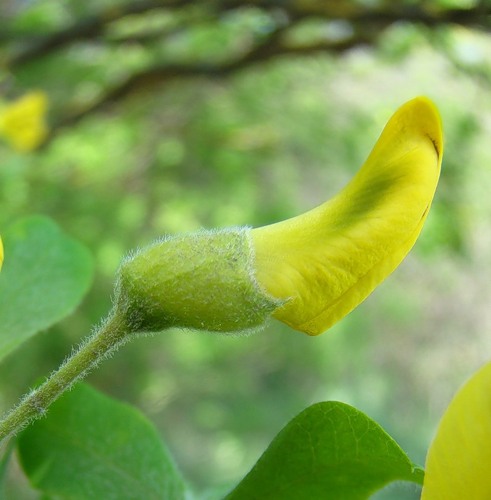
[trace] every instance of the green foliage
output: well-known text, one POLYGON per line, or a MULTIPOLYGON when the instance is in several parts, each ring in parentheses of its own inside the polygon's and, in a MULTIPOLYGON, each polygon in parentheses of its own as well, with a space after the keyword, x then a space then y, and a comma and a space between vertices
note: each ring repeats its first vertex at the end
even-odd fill
POLYGON ((393 439, 376 423, 361 412, 350 406, 339 402, 326 402, 312 405, 291 421, 276 437, 255 466, 237 487, 227 496, 227 500, 279 499, 294 500, 301 498, 310 499, 325 499, 362 500, 392 481, 403 480, 423 484, 423 470, 413 464, 393 439))
POLYGON ((8 500, 5 495, 4 488, 3 489, 6 473, 10 459, 11 459, 11 455, 15 447, 15 442, 11 441, 8 445, 3 451, 3 455, 0 459, 0 500, 8 500))
MULTIPOLYGON (((146 498, 151 499, 182 500, 185 493, 184 483, 171 458, 154 427, 137 409, 107 397, 85 384, 80 384, 52 406, 47 417, 33 424, 19 436, 17 447, 21 464, 32 486, 50 498, 87 500, 97 498, 120 500, 146 498)), ((348 405, 338 402, 323 402, 311 406, 292 419, 276 437, 248 475, 226 496, 227 500, 322 498, 327 499, 362 500, 396 479, 422 484, 424 471, 413 464, 396 442, 377 424, 363 413, 348 405)), ((203 498, 215 499, 223 497, 219 490, 210 490, 203 498)))
MULTIPOLYGON (((204 65, 232 60, 279 29, 283 31, 252 65, 226 79, 220 72, 171 74, 146 79, 81 120, 64 124, 41 151, 23 157, 0 143, 0 233, 7 245, 6 227, 25 213, 46 213, 92 250, 97 267, 96 282, 82 307, 62 323, 24 344, 0 365, 0 404, 4 410, 40 375, 53 370, 70 349, 110 307, 113 275, 124 253, 165 234, 218 226, 270 223, 311 208, 339 190, 365 158, 385 117, 401 102, 421 93, 433 98, 443 113, 446 136, 446 153, 438 192, 422 238, 404 266, 364 305, 324 337, 311 341, 273 322, 262 337, 226 339, 171 331, 135 344, 119 353, 91 377, 95 384, 143 409, 167 436, 176 459, 196 488, 234 483, 251 466, 277 428, 312 401, 336 399, 347 401, 375 417, 421 463, 439 413, 452 391, 486 354, 489 333, 481 318, 488 318, 490 188, 490 75, 489 6, 474 0, 304 2, 283 2, 274 10, 241 6, 221 13, 217 9, 231 2, 169 2, 184 8, 168 7, 119 17, 123 6, 142 2, 129 0, 42 0, 30 3, 13 0, 0 5, 2 70, 0 94, 5 103, 34 88, 46 91, 50 101, 49 125, 57 127, 64 117, 84 112, 137 71, 181 63, 204 65), (72 37, 26 63, 11 68, 7 61, 26 48, 40 46, 44 36, 62 29, 76 35, 73 25, 82 27, 82 38, 72 37), (103 13, 104 30, 83 30, 85 20, 103 13), (329 50, 352 36, 364 42, 348 51, 329 50), (451 18, 458 23, 443 23, 447 8, 473 9, 451 18), (434 25, 404 20, 405 13, 417 17, 423 9, 434 25), (343 19, 343 13, 363 20, 358 23, 343 19), (282 41, 297 51, 283 54, 282 41), (292 15, 283 10, 290 6, 300 9, 292 15), (332 7, 338 16, 321 16, 332 7), (282 57, 267 59, 276 48, 282 57), (322 49, 308 52, 309 43, 322 49), (311 8, 313 15, 298 15, 311 8)), ((4 279, 13 260, 9 248, 0 278, 0 311, 9 298, 18 279, 4 279)), ((21 475, 8 467, 9 498, 35 498, 15 491, 21 475)), ((1 325, 0 347, 6 331, 1 325)))
POLYGON ((18 449, 22 465, 32 485, 43 493, 57 498, 122 500, 151 499, 179 500, 184 498, 184 485, 167 451, 160 440, 157 432, 150 422, 136 409, 107 397, 86 385, 80 384, 53 405, 47 417, 35 423, 21 434, 18 441, 18 449))
POLYGON ((89 252, 83 245, 69 237, 53 222, 47 218, 38 216, 23 219, 11 225, 4 233, 6 260, 0 276, 0 323, 2 327, 2 334, 0 338, 0 360, 35 334, 57 322, 70 313, 78 305, 92 281, 92 262, 89 252))

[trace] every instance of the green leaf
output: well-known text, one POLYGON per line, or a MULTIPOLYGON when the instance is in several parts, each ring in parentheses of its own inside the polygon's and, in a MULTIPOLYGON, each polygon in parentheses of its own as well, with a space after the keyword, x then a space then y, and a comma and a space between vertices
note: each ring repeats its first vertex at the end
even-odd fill
POLYGON ((92 259, 87 249, 79 243, 65 235, 55 223, 46 217, 34 216, 22 220, 8 227, 2 235, 5 249, 5 260, 0 276, 0 360, 38 332, 49 327, 73 311, 80 301, 92 282, 92 259))
POLYGON ((184 485, 155 428, 137 409, 107 397, 86 384, 80 384, 53 404, 46 418, 39 420, 21 434, 18 440, 20 462, 32 485, 46 494, 73 500, 95 499, 114 500, 141 499, 178 500, 184 498, 184 485))
POLYGON ((379 425, 357 409, 341 402, 324 402, 310 406, 291 421, 275 438, 251 471, 226 498, 230 500, 279 499, 341 499, 346 500, 365 499, 392 481, 404 480, 422 484, 424 471, 413 464, 399 446, 379 425))
POLYGON ((0 460, 0 500, 7 500, 4 490, 4 486, 6 473, 9 462, 14 448, 15 442, 14 440, 11 440, 3 451, 3 455, 0 460))

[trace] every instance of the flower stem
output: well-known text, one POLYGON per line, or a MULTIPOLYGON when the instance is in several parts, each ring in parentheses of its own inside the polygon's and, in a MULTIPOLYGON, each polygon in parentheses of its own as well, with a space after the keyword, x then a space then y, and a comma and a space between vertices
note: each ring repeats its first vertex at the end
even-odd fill
POLYGON ((73 383, 87 375, 97 364, 128 340, 130 333, 126 323, 116 310, 108 318, 93 335, 80 345, 78 349, 40 386, 24 396, 18 405, 9 412, 0 423, 0 442, 17 433, 34 420, 44 415, 50 405, 65 391, 71 387, 73 383))

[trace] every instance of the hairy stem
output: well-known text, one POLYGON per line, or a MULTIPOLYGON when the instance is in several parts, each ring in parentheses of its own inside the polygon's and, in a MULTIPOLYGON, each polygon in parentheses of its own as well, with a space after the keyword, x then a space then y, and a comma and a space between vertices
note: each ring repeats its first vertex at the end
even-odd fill
POLYGON ((82 378, 102 360, 126 341, 129 337, 129 330, 124 320, 115 311, 109 317, 91 337, 83 343, 79 347, 42 385, 24 396, 18 405, 9 412, 0 423, 0 442, 17 433, 32 421, 44 415, 47 409, 63 392, 67 390, 78 380, 82 378))

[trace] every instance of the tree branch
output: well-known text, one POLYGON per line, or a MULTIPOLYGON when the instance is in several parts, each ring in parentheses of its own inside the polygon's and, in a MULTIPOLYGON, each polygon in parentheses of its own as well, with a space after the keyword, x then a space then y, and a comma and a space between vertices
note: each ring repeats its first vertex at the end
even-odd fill
POLYGON ((74 125, 87 116, 103 109, 135 92, 154 86, 160 87, 177 79, 187 79, 200 77, 215 78, 222 78, 253 65, 259 64, 279 56, 312 54, 318 52, 327 52, 333 54, 339 54, 357 47, 374 45, 375 39, 370 39, 366 37, 356 37, 342 41, 317 43, 303 46, 286 46, 282 44, 275 38, 249 51, 239 59, 220 64, 196 64, 182 65, 178 64, 157 66, 136 73, 108 91, 86 108, 63 118, 53 126, 47 142, 52 139, 62 128, 74 125))
POLYGON ((100 36, 108 24, 129 15, 140 14, 153 10, 160 9, 180 8, 193 3, 192 0, 141 0, 139 1, 125 4, 118 7, 114 7, 106 9, 90 17, 85 18, 59 31, 42 38, 28 42, 26 46, 21 49, 7 60, 7 66, 14 69, 35 59, 46 55, 63 48, 77 41, 94 39, 100 36))
MULTIPOLYGON (((468 9, 459 8, 430 11, 418 6, 400 6, 397 2, 384 9, 379 8, 373 9, 366 8, 349 1, 304 2, 300 0, 216 0, 201 3, 202 7, 210 10, 210 15, 218 19, 221 13, 247 7, 252 7, 270 11, 280 11, 291 20, 298 20, 308 18, 315 18, 327 20, 343 20, 349 23, 368 26, 385 26, 398 22, 410 22, 432 27, 449 24, 456 24, 486 31, 491 31, 491 7, 484 2, 478 3, 475 7, 468 9)), ((8 58, 7 65, 12 69, 63 48, 76 41, 96 39, 102 35, 108 24, 129 15, 140 14, 159 9, 174 9, 196 4, 191 0, 135 0, 115 8, 109 8, 75 23, 68 27, 39 39, 27 40, 27 44, 15 54, 8 58)))
MULTIPOLYGON (((484 0, 471 9, 442 9, 438 11, 428 11, 419 6, 401 6, 398 2, 388 3, 386 8, 369 9, 349 0, 326 0, 322 2, 306 2, 302 0, 209 0, 198 3, 203 17, 184 16, 185 29, 193 30, 203 18, 217 22, 228 12, 251 8, 259 9, 267 13, 276 24, 274 32, 259 35, 255 32, 250 35, 255 38, 250 49, 242 53, 231 54, 225 61, 220 63, 158 64, 135 73, 108 89, 87 107, 62 118, 54 124, 49 139, 53 138, 61 128, 75 124, 85 117, 106 107, 141 89, 145 89, 157 85, 161 86, 179 78, 186 79, 197 77, 223 77, 248 67, 280 56, 321 52, 339 54, 361 45, 373 46, 379 37, 388 27, 397 22, 417 23, 431 28, 455 24, 491 31, 491 7, 484 0), (352 29, 353 35, 340 41, 318 41, 305 45, 295 45, 287 41, 285 34, 306 19, 314 19, 327 21, 344 20, 352 29)), ((75 41, 99 39, 105 34, 108 24, 131 14, 140 14, 158 9, 179 9, 196 3, 191 0, 133 0, 117 8, 105 10, 91 17, 84 19, 65 29, 28 44, 7 63, 11 69, 64 48, 75 41)), ((166 32, 140 33, 134 41, 165 40, 166 32)), ((124 39, 105 39, 112 44, 126 43, 124 39)))

